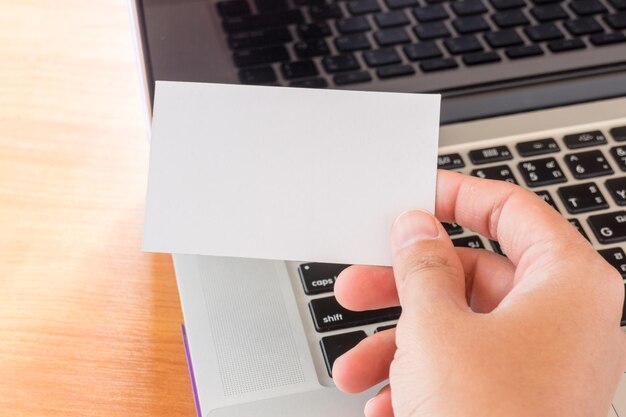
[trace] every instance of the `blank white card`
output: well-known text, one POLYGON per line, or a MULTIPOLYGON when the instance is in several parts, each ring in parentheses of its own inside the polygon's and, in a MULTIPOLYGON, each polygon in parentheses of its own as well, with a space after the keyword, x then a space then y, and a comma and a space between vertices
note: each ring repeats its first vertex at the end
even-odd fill
POLYGON ((390 229, 396 216, 408 209, 421 208, 434 211, 440 95, 367 92, 173 82, 157 82, 154 109, 143 247, 145 251, 286 260, 389 265, 391 261, 389 242, 390 229))

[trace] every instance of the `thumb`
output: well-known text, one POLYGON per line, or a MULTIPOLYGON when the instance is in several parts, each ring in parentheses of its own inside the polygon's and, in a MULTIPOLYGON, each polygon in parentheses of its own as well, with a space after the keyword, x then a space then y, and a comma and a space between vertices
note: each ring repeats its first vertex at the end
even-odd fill
POLYGON ((426 324, 450 316, 442 313, 470 312, 466 297, 464 271, 460 260, 451 241, 440 222, 430 212, 419 210, 403 212, 396 220, 392 228, 391 242, 394 274, 403 316, 410 318, 413 322, 426 324))

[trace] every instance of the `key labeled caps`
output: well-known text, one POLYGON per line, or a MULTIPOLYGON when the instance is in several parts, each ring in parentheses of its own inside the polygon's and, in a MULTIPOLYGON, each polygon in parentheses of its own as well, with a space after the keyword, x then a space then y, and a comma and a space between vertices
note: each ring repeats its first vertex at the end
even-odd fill
POLYGON ((492 147, 474 150, 469 152, 469 156, 472 162, 477 165, 481 164, 485 164, 505 160, 509 160, 513 158, 511 152, 507 146, 495 146, 497 147, 492 147))
POLYGON ((612 156, 622 171, 626 171, 626 146, 618 146, 610 149, 610 152, 612 156))
POLYGON ((553 138, 547 138, 545 139, 534 140, 523 142, 517 143, 516 148, 519 154, 523 157, 527 157, 540 155, 550 153, 557 152, 561 149, 553 138))
POLYGON ((534 193, 542 199, 542 200, 548 204, 558 212, 560 213, 560 211, 556 204, 551 195, 548 191, 544 190, 540 190, 542 191, 537 191, 534 193))
POLYGON ((595 183, 587 183, 583 184, 578 184, 571 186, 558 188, 558 193, 568 212, 574 214, 603 209, 608 208, 608 204, 601 192, 595 183))
POLYGON ((471 171, 471 175, 481 178, 497 180, 518 184, 518 183, 510 168, 506 165, 501 165, 497 166, 489 167, 477 169, 471 171))
POLYGON ((364 331, 356 331, 358 332, 353 332, 325 337, 321 339, 320 344, 326 365, 329 376, 332 376, 332 368, 336 359, 357 345, 361 341, 367 337, 364 331))
POLYGON ((298 270, 305 293, 311 295, 332 291, 338 274, 350 265, 343 264, 315 263, 307 263, 299 266, 298 270))
POLYGON ((464 237, 462 238, 452 239, 453 245, 456 247, 463 247, 477 249, 486 249, 480 237, 474 235, 472 236, 464 237))
POLYGON ((394 320, 398 319, 401 311, 400 307, 396 307, 374 310, 360 311, 360 312, 348 310, 341 306, 334 297, 330 297, 320 298, 311 300, 309 306, 313 319, 315 327, 318 332, 323 332, 357 326, 372 323, 394 320))
POLYGON ((626 211, 622 210, 620 211, 591 216, 587 219, 589 226, 590 226, 599 242, 604 244, 626 241, 626 211))
POLYGON ((567 180, 563 172, 557 162, 555 158, 544 158, 535 160, 522 162, 518 163, 518 168, 522 175, 526 183, 530 187, 534 187, 566 182, 567 180))
POLYGON ((601 151, 597 150, 573 154, 569 154, 564 157, 565 161, 574 177, 578 179, 583 179, 607 175, 613 174, 613 171, 601 151))
POLYGON ((622 248, 617 247, 607 249, 599 250, 598 253, 610 264, 621 274, 622 278, 626 278, 626 255, 622 248))
POLYGON ((605 185, 615 202, 619 205, 626 205, 626 177, 616 178, 610 179, 605 182, 605 185))
POLYGON ((460 154, 456 153, 442 155, 438 155, 437 166, 440 169, 447 169, 447 170, 464 168, 465 164, 460 154))
POLYGON ((607 142, 606 138, 601 131, 590 131, 576 134, 566 135, 563 139, 566 146, 570 149, 576 149, 593 146, 606 144, 607 142))

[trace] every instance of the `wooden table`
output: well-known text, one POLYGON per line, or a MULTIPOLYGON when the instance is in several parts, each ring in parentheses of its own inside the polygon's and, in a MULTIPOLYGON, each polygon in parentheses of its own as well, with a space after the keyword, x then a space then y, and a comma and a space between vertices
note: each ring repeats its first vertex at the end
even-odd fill
POLYGON ((143 254, 140 249, 147 168, 147 132, 126 0, 0 0, 0 416, 195 416, 180 330, 182 318, 170 256, 143 254))

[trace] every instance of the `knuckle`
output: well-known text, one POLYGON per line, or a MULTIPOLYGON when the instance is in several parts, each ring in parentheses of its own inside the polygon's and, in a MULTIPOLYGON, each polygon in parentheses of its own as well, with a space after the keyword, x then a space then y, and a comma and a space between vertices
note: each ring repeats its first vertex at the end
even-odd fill
POLYGON ((442 253, 429 250, 430 251, 425 251, 409 258, 406 265, 406 276, 412 276, 419 275, 431 271, 437 271, 447 273, 452 273, 456 272, 456 268, 451 263, 449 257, 442 253))

